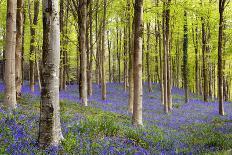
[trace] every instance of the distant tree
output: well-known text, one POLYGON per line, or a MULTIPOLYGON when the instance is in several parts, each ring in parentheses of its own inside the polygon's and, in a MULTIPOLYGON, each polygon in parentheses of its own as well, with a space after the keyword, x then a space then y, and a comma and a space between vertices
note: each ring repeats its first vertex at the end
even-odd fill
POLYGON ((16 41, 16 45, 15 62, 15 66, 16 86, 16 93, 17 97, 21 96, 22 80, 22 59, 23 41, 23 33, 24 15, 24 0, 18 0, 17 3, 17 15, 16 24, 17 30, 16 41))
POLYGON ((16 39, 16 22, 17 6, 17 2, 14 0, 8 0, 7 3, 7 10, 6 29, 6 36, 5 55, 5 61, 4 78, 5 86, 4 103, 6 107, 10 110, 11 110, 15 109, 17 105, 16 100, 16 92, 15 73, 15 53, 16 45, 15 47, 16 39))
POLYGON ((80 89, 81 95, 81 101, 84 106, 85 106, 89 105, 87 103, 87 58, 86 41, 86 28, 87 10, 87 0, 79 0, 78 11, 78 17, 79 35, 79 50, 81 55, 80 60, 81 65, 80 69, 81 73, 80 85, 81 85, 80 89))
POLYGON ((45 148, 52 145, 58 145, 63 138, 61 130, 60 116, 59 93, 59 75, 60 53, 60 30, 59 23, 58 0, 43 0, 43 39, 42 70, 42 82, 41 99, 39 127, 39 136, 38 140, 40 148, 45 148))
MULTIPOLYGON (((203 93, 204 101, 207 102, 208 100, 208 84, 207 69, 207 62, 206 49, 207 43, 206 28, 205 24, 206 22, 205 18, 202 15, 201 19, 202 25, 202 55, 203 71, 203 93)), ((203 5, 202 0, 201 1, 201 5, 203 5)))
POLYGON ((35 78, 35 49, 36 51, 35 47, 36 41, 35 43, 36 27, 34 26, 37 26, 38 22, 39 9, 40 5, 40 0, 35 0, 34 3, 34 17, 32 17, 31 10, 32 12, 30 0, 28 0, 28 5, 29 9, 28 10, 29 14, 30 28, 30 33, 31 37, 30 44, 30 58, 29 62, 30 70, 30 88, 32 92, 34 92, 35 78))
POLYGON ((129 113, 133 114, 134 92, 134 87, 133 70, 133 60, 134 44, 134 22, 131 22, 131 18, 130 13, 131 7, 130 0, 127 0, 127 4, 128 20, 128 28, 130 33, 129 34, 129 38, 132 38, 130 39, 129 40, 130 47, 129 54, 129 79, 128 77, 129 83, 129 94, 128 105, 128 109, 129 113), (131 31, 131 24, 132 26, 132 34, 131 31))
POLYGON ((151 92, 152 92, 152 83, 151 79, 150 64, 150 43, 151 45, 150 40, 150 32, 151 34, 150 29, 150 23, 147 23, 147 48, 146 59, 147 63, 146 61, 147 68, 147 72, 148 86, 148 91, 151 92))
POLYGON ((170 79, 171 81, 170 74, 171 70, 170 69, 170 61, 169 57, 170 53, 169 48, 169 35, 170 31, 169 28, 170 22, 169 24, 170 18, 170 6, 171 0, 165 0, 163 3, 163 24, 162 22, 163 28, 163 52, 164 50, 163 57, 163 76, 164 96, 164 109, 165 113, 168 113, 171 109, 171 91, 170 93, 171 88, 171 84, 170 79))
POLYGON ((106 100, 106 86, 105 71, 105 37, 106 21, 106 14, 107 4, 107 0, 104 0, 103 18, 103 22, 102 35, 102 46, 101 61, 101 76, 102 74, 101 80, 102 96, 102 100, 106 100))
POLYGON ((227 0, 219 0, 219 12, 220 16, 219 25, 218 42, 218 91, 219 107, 219 113, 220 115, 224 115, 224 109, 223 100, 224 102, 223 96, 224 98, 223 91, 223 64, 222 60, 223 56, 222 46, 223 42, 223 36, 224 20, 224 16, 225 4, 227 0))
POLYGON ((184 83, 185 97, 185 103, 189 102, 188 101, 188 32, 187 17, 187 13, 188 12, 184 11, 184 33, 183 48, 183 79, 184 83))
POLYGON ((134 81, 134 98, 133 113, 132 122, 134 126, 139 126, 143 125, 142 118, 142 98, 143 94, 142 79, 142 46, 143 26, 143 0, 135 0, 134 11, 134 22, 135 26, 134 31, 134 52, 133 54, 134 58, 133 63, 134 75, 133 73, 134 81))
POLYGON ((92 75, 93 59, 93 53, 94 55, 93 46, 93 6, 92 8, 93 4, 93 0, 89 0, 89 5, 88 9, 89 15, 89 32, 90 36, 89 41, 90 50, 88 54, 89 55, 88 58, 88 68, 87 75, 88 79, 87 77, 88 85, 88 96, 92 96, 92 91, 93 93, 92 86, 92 75))

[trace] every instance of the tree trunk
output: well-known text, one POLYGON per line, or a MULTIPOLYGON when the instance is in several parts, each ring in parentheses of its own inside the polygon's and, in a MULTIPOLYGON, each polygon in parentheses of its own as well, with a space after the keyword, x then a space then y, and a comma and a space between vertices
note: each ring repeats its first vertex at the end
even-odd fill
POLYGON ((64 74, 64 67, 63 63, 64 65, 63 59, 64 61, 63 57, 64 49, 64 0, 60 0, 60 31, 61 37, 60 42, 61 46, 60 55, 61 59, 60 57, 61 61, 60 70, 60 90, 64 90, 64 87, 63 82, 64 84, 63 80, 64 82, 63 76, 64 78, 63 72, 64 74))
POLYGON ((109 31, 107 31, 107 36, 108 50, 109 55, 108 56, 108 65, 109 69, 108 67, 109 71, 109 80, 110 84, 112 81, 112 77, 111 64, 112 63, 111 60, 111 54, 112 56, 111 51, 111 42, 109 38, 109 31))
POLYGON ((194 31, 194 25, 192 29, 193 37, 193 41, 195 52, 195 92, 198 96, 199 94, 199 88, 200 90, 199 85, 199 67, 198 60, 199 62, 198 49, 198 26, 196 23, 195 32, 194 31))
POLYGON ((127 40, 127 30, 125 25, 124 28, 124 40, 123 38, 124 42, 123 40, 124 44, 124 56, 123 61, 124 59, 124 91, 127 91, 128 81, 127 77, 128 79, 128 72, 127 74, 128 69, 127 66, 128 68, 127 61, 128 61, 127 58, 128 45, 127 40))
POLYGON ((223 33, 224 21, 223 17, 224 13, 225 5, 226 0, 219 0, 219 11, 220 15, 219 26, 218 43, 218 91, 219 107, 219 113, 220 115, 224 115, 224 105, 223 103, 224 101, 223 96, 224 98, 223 91, 223 61, 222 63, 223 55, 222 47, 223 41, 223 33))
POLYGON ((106 87, 105 72, 105 36, 106 18, 107 0, 104 0, 104 5, 103 20, 102 38, 102 46, 101 61, 101 70, 102 74, 100 75, 102 75, 101 80, 102 98, 102 100, 106 100, 106 87))
POLYGON ((17 6, 17 2, 14 0, 8 0, 7 3, 7 10, 6 29, 6 36, 5 55, 5 63, 4 76, 5 88, 4 101, 4 105, 10 110, 11 110, 15 109, 17 105, 16 100, 16 95, 15 76, 15 52, 16 46, 15 48, 16 36, 16 22, 17 6))
POLYGON ((80 70, 81 72, 81 84, 80 82, 81 87, 80 91, 82 96, 81 97, 81 101, 84 106, 87 106, 87 62, 86 45, 86 20, 87 12, 86 10, 87 0, 80 0, 79 2, 78 19, 79 25, 78 23, 79 29, 79 50, 81 54, 81 60, 80 58, 81 66, 80 70))
POLYGON ((31 39, 30 42, 30 58, 29 62, 30 66, 30 89, 33 93, 34 92, 35 78, 35 42, 36 44, 35 39, 36 32, 35 27, 36 25, 37 27, 38 22, 38 18, 40 2, 39 0, 35 0, 34 3, 34 17, 32 21, 32 17, 30 11, 31 11, 30 7, 31 3, 30 5, 30 0, 28 0, 29 12, 30 28, 31 39))
POLYGON ((134 36, 134 21, 132 24, 132 34, 131 31, 131 18, 130 13, 131 7, 130 0, 127 0, 127 6, 128 16, 127 14, 128 21, 127 25, 128 29, 128 34, 129 38, 128 36, 129 52, 129 93, 128 108, 128 112, 132 114, 133 112, 133 106, 134 100, 133 102, 134 96, 134 90, 133 73, 133 58, 134 44, 133 46, 134 42, 133 40, 134 36), (131 38, 133 39, 130 39, 131 38))
POLYGON ((119 43, 119 41, 120 35, 119 37, 120 33, 119 35, 118 20, 117 23, 117 28, 116 26, 117 32, 117 54, 118 68, 118 82, 121 83, 121 72, 120 67, 121 69, 120 62, 120 58, 121 60, 120 55, 121 55, 120 52, 121 47, 119 43))
POLYGON ((15 66, 16 86, 16 92, 17 98, 21 96, 22 80, 22 58, 23 40, 23 33, 24 15, 24 0, 18 0, 17 3, 17 15, 16 24, 17 30, 16 41, 16 45, 15 62, 15 66))
POLYGON ((147 63, 146 61, 147 65, 147 71, 148 85, 148 91, 151 92, 152 92, 152 83, 151 79, 150 66, 150 23, 147 23, 147 48, 146 59, 147 63))
POLYGON ((58 1, 54 0, 44 0, 43 3, 43 49, 42 62, 43 60, 42 69, 42 76, 41 83, 42 81, 41 101, 40 112, 39 135, 39 146, 43 149, 50 146, 57 146, 63 138, 61 130, 60 116, 59 93, 59 75, 60 53, 60 37, 59 20, 58 5, 58 1))
POLYGON ((170 88, 171 90, 170 79, 170 70, 169 53, 169 27, 170 7, 169 9, 171 0, 166 0, 164 3, 163 21, 163 49, 164 52, 163 57, 163 73, 164 81, 163 79, 164 85, 164 109, 165 113, 168 113, 171 108, 171 95, 170 88))
POLYGON ((183 79, 184 83, 185 99, 185 103, 188 103, 188 75, 189 77, 188 72, 188 32, 187 17, 187 13, 185 9, 184 14, 184 34, 183 49, 183 79))
POLYGON ((90 0, 89 3, 89 22, 90 26, 89 24, 90 32, 90 52, 88 68, 88 76, 87 74, 88 78, 87 77, 88 81, 88 96, 92 96, 92 91, 93 93, 92 86, 92 70, 93 54, 93 32, 92 27, 93 29, 92 21, 93 23, 92 14, 93 10, 92 9, 92 2, 93 4, 92 0, 90 0))
POLYGON ((206 54, 206 35, 205 24, 205 20, 202 16, 201 18, 202 24, 202 52, 203 56, 202 57, 203 61, 202 59, 203 63, 203 88, 204 102, 207 102, 208 100, 208 88, 207 90, 208 86, 207 73, 207 69, 206 65, 207 61, 206 54))
POLYGON ((143 93, 142 82, 142 46, 143 26, 143 0, 135 0, 134 11, 134 22, 135 26, 134 33, 134 57, 133 66, 134 72, 133 76, 134 80, 134 100, 132 122, 134 126, 139 126, 143 125, 142 118, 142 97, 143 93))

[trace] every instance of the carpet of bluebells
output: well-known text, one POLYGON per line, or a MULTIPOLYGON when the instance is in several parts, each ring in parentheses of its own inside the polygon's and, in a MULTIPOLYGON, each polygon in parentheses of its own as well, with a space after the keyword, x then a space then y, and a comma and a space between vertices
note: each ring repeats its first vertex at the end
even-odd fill
MULTIPOLYGON (((93 96, 89 98, 89 107, 84 107, 80 105, 78 89, 78 85, 72 85, 68 86, 66 91, 60 91, 61 107, 61 113, 62 131, 65 139, 59 147, 51 147, 44 151, 39 149, 37 145, 39 118, 40 94, 37 87, 34 93, 30 92, 28 83, 25 83, 22 89, 23 94, 18 104, 18 108, 12 114, 8 114, 0 105, 0 154, 62 154, 99 154, 103 155, 107 154, 139 154, 137 155, 153 154, 232 154, 232 102, 225 102, 225 116, 218 116, 218 102, 212 102, 204 103, 199 99, 202 98, 191 93, 189 103, 185 104, 183 96, 183 90, 174 87, 172 91, 173 97, 173 111, 169 114, 164 114, 160 99, 160 91, 158 83, 153 85, 153 92, 149 93, 146 88, 146 84, 144 84, 143 101, 143 113, 144 127, 134 129, 131 123, 131 115, 127 113, 128 96, 128 92, 124 91, 123 84, 115 83, 107 84, 107 101, 101 101, 101 88, 97 85, 93 85, 93 96)), ((2 103, 4 87, 0 82, 0 98, 2 103)))

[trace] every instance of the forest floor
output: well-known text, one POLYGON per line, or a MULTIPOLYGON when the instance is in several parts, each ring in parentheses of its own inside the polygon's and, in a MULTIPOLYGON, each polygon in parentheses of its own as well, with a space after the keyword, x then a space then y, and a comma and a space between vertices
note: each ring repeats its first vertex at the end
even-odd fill
MULTIPOLYGON (((77 85, 72 85, 68 87, 66 92, 61 91, 60 95, 61 103, 61 115, 62 129, 65 139, 59 148, 52 147, 45 151, 40 151, 37 146, 38 129, 39 121, 39 92, 37 86, 35 92, 31 93, 27 83, 23 88, 23 96, 19 103, 17 110, 11 115, 7 114, 0 106, 0 154, 87 154, 143 154, 222 154, 232 154, 232 103, 229 102, 225 103, 225 116, 218 116, 218 103, 214 102, 203 103, 199 97, 193 94, 190 95, 189 103, 185 104, 183 96, 183 90, 174 87, 172 91, 173 97, 173 111, 169 114, 163 113, 163 107, 160 102, 160 92, 158 84, 154 84, 152 93, 147 92, 146 85, 144 85, 143 104, 143 111, 144 127, 134 129, 131 123, 131 116, 127 113, 128 93, 123 90, 123 84, 113 83, 107 85, 107 101, 101 101, 101 92, 99 86, 93 85, 93 95, 89 100, 89 107, 84 107, 79 104, 78 89, 77 85)), ((3 99, 4 86, 0 83, 0 99, 3 99)))

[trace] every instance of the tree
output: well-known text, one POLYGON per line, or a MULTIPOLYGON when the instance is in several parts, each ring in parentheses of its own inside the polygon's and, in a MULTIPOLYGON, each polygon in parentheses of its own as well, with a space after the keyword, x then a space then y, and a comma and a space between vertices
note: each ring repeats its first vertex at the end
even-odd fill
POLYGON ((224 109, 223 100, 224 102, 223 96, 224 98, 223 91, 223 64, 222 60, 223 54, 222 48, 223 40, 223 35, 224 19, 224 13, 226 0, 219 0, 219 12, 220 16, 219 23, 218 42, 218 91, 219 107, 219 113, 220 115, 224 115, 224 109))
POLYGON ((134 21, 132 24, 132 33, 130 33, 131 31, 131 20, 130 11, 131 9, 130 0, 127 0, 127 4, 128 18, 128 24, 129 38, 128 36, 129 40, 128 41, 130 46, 129 51, 129 70, 128 72, 129 76, 128 81, 129 79, 129 91, 128 108, 128 112, 132 114, 133 112, 134 95, 134 88, 133 71, 133 59, 134 43, 134 21), (131 38, 133 39, 130 39, 131 38))
POLYGON ((7 3, 7 10, 6 29, 6 37, 5 56, 5 61, 4 78, 5 86, 4 103, 9 110, 11 110, 15 109, 17 105, 16 100, 15 71, 15 51, 16 45, 15 47, 16 39, 16 20, 17 6, 17 2, 14 0, 8 0, 7 3))
POLYGON ((22 79, 22 58, 23 40, 23 33, 24 15, 24 0, 18 0, 17 3, 17 13, 16 26, 17 30, 16 39, 16 45, 15 62, 15 67, 16 85, 16 93, 17 97, 21 96, 22 79))
POLYGON ((81 72, 81 80, 80 85, 81 85, 80 89, 81 95, 81 101, 84 106, 87 106, 87 63, 86 38, 86 25, 87 7, 87 0, 80 0, 78 8, 79 8, 78 14, 78 18, 79 34, 79 50, 81 54, 80 60, 81 66, 80 70, 81 72))
POLYGON ((150 29, 150 23, 147 23, 147 51, 146 55, 147 67, 147 71, 148 85, 148 91, 151 92, 152 92, 152 84, 151 80, 150 65, 150 32, 151 34, 150 29))
POLYGON ((60 34, 59 21, 58 4, 58 0, 44 0, 43 3, 43 43, 42 66, 42 77, 41 81, 42 85, 41 96, 40 117, 39 130, 39 137, 38 139, 40 148, 45 148, 52 145, 58 145, 63 138, 61 130, 60 116, 59 93, 59 75, 60 53, 60 34))
POLYGON ((101 61, 101 73, 102 71, 101 76, 102 74, 101 80, 102 96, 102 100, 106 100, 106 88, 105 73, 105 36, 106 18, 107 0, 104 0, 104 5, 103 20, 102 36, 102 46, 101 61))
POLYGON ((32 20, 31 9, 30 5, 30 0, 28 0, 29 13, 30 27, 31 40, 30 41, 30 58, 29 62, 30 66, 30 88, 32 92, 34 92, 35 78, 35 42, 36 44, 35 39, 36 31, 35 27, 38 23, 39 8, 40 4, 40 0, 35 0, 34 3, 34 17, 32 20))
POLYGON ((183 49, 183 76, 185 95, 185 103, 189 102, 188 101, 188 32, 187 17, 187 13, 188 12, 184 11, 184 34, 183 49))
POLYGON ((162 22, 163 28, 163 52, 164 50, 163 59, 163 77, 164 97, 163 95, 164 101, 164 109, 165 113, 168 113, 171 109, 171 84, 170 79, 171 81, 170 74, 171 70, 170 69, 170 61, 169 57, 170 53, 169 48, 169 30, 170 12, 170 6, 171 0, 165 0, 163 4, 163 24, 162 22))
POLYGON ((93 16, 92 18, 93 13, 92 4, 93 6, 93 1, 91 0, 89 0, 89 26, 90 40, 89 38, 90 42, 90 50, 88 54, 89 55, 88 58, 88 70, 87 75, 88 79, 87 77, 88 83, 88 96, 92 96, 92 91, 93 93, 92 86, 92 73, 93 57, 93 16))
POLYGON ((132 122, 134 126, 139 126, 143 125, 142 118, 142 97, 143 93, 142 82, 142 46, 143 26, 143 0, 135 0, 134 11, 134 27, 135 25, 134 32, 134 41, 133 66, 134 72, 133 76, 134 80, 134 98, 132 122))
MULTIPOLYGON (((207 68, 206 63, 207 65, 206 49, 207 43, 206 33, 205 18, 203 17, 201 17, 202 27, 202 53, 203 57, 202 55, 203 69, 203 91, 204 101, 207 102, 208 100, 208 83, 207 72, 207 68)), ((201 5, 203 5, 202 2, 201 0, 201 5)))

